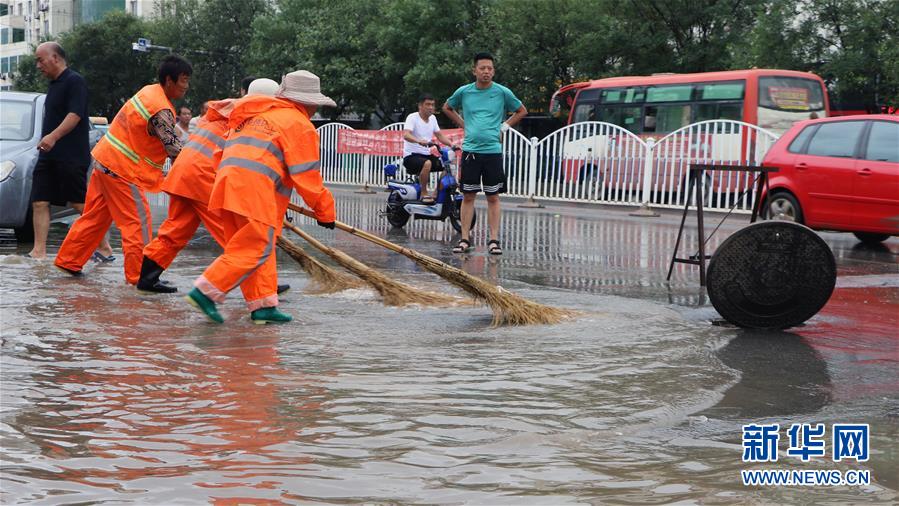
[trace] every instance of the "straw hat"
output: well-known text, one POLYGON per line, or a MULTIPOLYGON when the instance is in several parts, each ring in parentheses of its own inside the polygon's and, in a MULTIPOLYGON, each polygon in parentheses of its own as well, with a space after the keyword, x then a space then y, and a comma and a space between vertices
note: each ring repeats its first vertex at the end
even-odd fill
POLYGON ((321 106, 336 107, 336 103, 330 98, 322 94, 320 90, 320 82, 319 77, 312 73, 304 70, 298 70, 283 76, 281 84, 276 96, 282 98, 303 104, 321 106))
POLYGON ((248 86, 247 95, 254 95, 275 96, 279 89, 279 84, 274 80, 266 78, 260 78, 252 81, 250 85, 248 86))

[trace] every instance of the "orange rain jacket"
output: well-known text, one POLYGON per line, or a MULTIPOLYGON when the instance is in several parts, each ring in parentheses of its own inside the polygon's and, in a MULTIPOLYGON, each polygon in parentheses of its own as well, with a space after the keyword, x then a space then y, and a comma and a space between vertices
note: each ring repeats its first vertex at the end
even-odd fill
POLYGON ((148 126, 150 118, 161 110, 166 109, 175 114, 174 107, 159 83, 145 86, 120 109, 103 138, 98 143, 92 151, 93 158, 118 176, 144 190, 158 192, 163 180, 163 165, 167 157, 165 148, 158 138, 150 134, 148 126))
POLYGON ((265 96, 249 96, 237 101, 229 119, 229 130, 223 151, 215 153, 220 158, 217 175, 208 206, 210 210, 223 209, 273 227, 279 233, 293 187, 321 222, 332 222, 336 219, 334 199, 329 190, 324 187, 320 171, 319 150, 319 137, 305 110, 288 100, 265 96))
POLYGON ((200 119, 178 157, 172 166, 161 187, 164 192, 198 201, 206 205, 209 201, 216 175, 216 161, 214 157, 215 152, 224 148, 229 116, 237 99, 226 99, 208 103, 209 107, 205 115, 200 119))

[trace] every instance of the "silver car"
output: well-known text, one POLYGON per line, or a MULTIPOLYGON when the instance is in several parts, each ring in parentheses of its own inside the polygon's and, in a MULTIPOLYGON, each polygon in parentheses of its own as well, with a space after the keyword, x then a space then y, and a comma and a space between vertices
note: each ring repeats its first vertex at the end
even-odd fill
MULTIPOLYGON (((44 110, 45 94, 2 91, 0 95, 0 228, 13 228, 18 242, 29 242, 33 240, 33 230, 30 199, 33 173, 39 154, 37 147, 40 140, 44 110)), ((51 207, 51 220, 70 215, 76 211, 69 208, 51 207)), ((98 142, 103 133, 91 124, 89 136, 91 148, 98 142)))

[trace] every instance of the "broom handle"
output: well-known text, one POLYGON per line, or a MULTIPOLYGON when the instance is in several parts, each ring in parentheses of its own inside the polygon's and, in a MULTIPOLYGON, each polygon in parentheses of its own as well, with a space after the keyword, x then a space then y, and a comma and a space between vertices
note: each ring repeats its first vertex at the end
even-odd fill
MULTIPOLYGON (((349 225, 339 221, 335 221, 335 226, 340 229, 346 232, 372 242, 396 252, 421 258, 421 257, 438 262, 438 261, 420 253, 413 251, 349 225)), ((288 208, 294 211, 305 215, 315 219, 314 213, 310 210, 292 203, 288 203, 288 208)))
POLYGON ((284 219, 283 227, 287 228, 295 233, 308 242, 313 246, 323 251, 329 250, 331 249, 291 223, 284 219))

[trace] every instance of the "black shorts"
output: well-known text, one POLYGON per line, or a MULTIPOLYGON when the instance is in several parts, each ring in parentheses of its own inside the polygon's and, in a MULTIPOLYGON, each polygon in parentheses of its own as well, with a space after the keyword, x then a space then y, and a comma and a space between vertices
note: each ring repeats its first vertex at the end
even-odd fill
POLYGON ((433 173, 441 172, 443 168, 440 158, 439 157, 413 153, 403 158, 403 165, 405 168, 407 173, 411 175, 419 175, 426 160, 431 160, 431 167, 430 172, 433 173))
POLYGON ((31 202, 42 201, 49 202, 53 205, 63 206, 69 203, 84 203, 86 194, 88 165, 80 163, 74 163, 61 160, 39 159, 35 167, 33 174, 31 202))
POLYGON ((461 165, 461 188, 463 193, 478 193, 483 188, 485 195, 494 195, 506 192, 507 188, 506 176, 502 166, 502 154, 465 153, 461 165))

